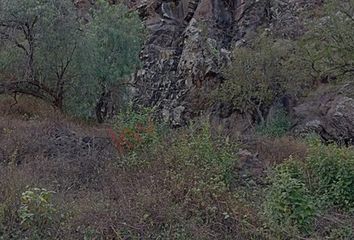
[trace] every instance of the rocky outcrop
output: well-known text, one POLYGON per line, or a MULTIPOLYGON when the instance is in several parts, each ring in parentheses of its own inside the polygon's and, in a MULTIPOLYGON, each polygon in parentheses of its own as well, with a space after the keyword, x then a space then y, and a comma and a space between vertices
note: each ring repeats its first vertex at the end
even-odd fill
POLYGON ((265 4, 256 2, 246 3, 242 0, 233 1, 215 0, 197 0, 164 1, 142 2, 138 8, 141 15, 144 20, 149 31, 149 36, 141 55, 144 66, 137 73, 134 80, 135 86, 135 94, 134 103, 156 108, 158 116, 174 126, 183 125, 192 118, 199 115, 210 107, 208 99, 211 92, 221 82, 220 69, 228 61, 231 45, 242 37, 248 29, 247 24, 242 24, 243 29, 240 28, 240 22, 247 21, 250 28, 262 23, 266 15, 265 4), (254 14, 253 17, 246 16, 245 11, 253 10, 250 6, 255 4, 262 6, 258 8, 260 13, 254 14))
POLYGON ((249 117, 241 116, 236 112, 232 110, 225 114, 224 103, 211 104, 211 94, 223 80, 221 74, 221 69, 228 63, 231 49, 236 46, 246 43, 256 35, 256 29, 261 25, 285 38, 294 38, 302 34, 303 29, 301 12, 318 4, 319 0, 284 0, 280 1, 258 0, 172 0, 165 1, 158 0, 145 0, 136 4, 141 17, 145 22, 149 32, 149 36, 141 55, 143 66, 136 74, 134 78, 134 104, 155 107, 158 117, 174 126, 180 126, 185 124, 191 119, 202 114, 210 114, 216 123, 226 125, 230 128, 241 118, 241 128, 249 123, 249 117))
POLYGON ((338 89, 332 89, 324 91, 319 90, 313 94, 314 96, 310 97, 298 106, 294 108, 294 112, 297 122, 293 132, 298 135, 305 135, 311 133, 317 133, 326 141, 336 141, 345 144, 354 143, 354 85, 346 85, 338 89))

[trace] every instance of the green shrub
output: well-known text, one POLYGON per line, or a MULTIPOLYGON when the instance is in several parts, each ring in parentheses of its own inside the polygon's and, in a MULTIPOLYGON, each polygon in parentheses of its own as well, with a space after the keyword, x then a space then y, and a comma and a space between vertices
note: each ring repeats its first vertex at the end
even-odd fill
POLYGON ((209 124, 204 122, 199 126, 194 125, 190 126, 186 136, 180 137, 173 144, 171 149, 178 159, 188 164, 192 164, 199 167, 201 170, 205 171, 206 176, 217 172, 218 177, 217 178, 227 184, 228 184, 231 177, 230 175, 237 160, 234 153, 235 153, 236 148, 235 144, 226 142, 222 139, 213 139, 211 135, 209 124))
POLYGON ((266 123, 264 117, 272 104, 280 97, 289 92, 294 95, 301 93, 303 94, 309 77, 308 72, 309 67, 297 58, 301 55, 294 54, 301 50, 295 42, 289 40, 275 39, 271 36, 259 36, 246 46, 235 48, 232 53, 232 60, 230 65, 224 69, 223 73, 225 81, 218 90, 216 99, 232 103, 235 108, 242 112, 250 113, 257 116, 262 125, 266 123))
POLYGON ((309 89, 317 86, 320 81, 334 83, 346 81, 352 82, 354 75, 354 39, 351 35, 354 31, 354 0, 330 0, 325 5, 322 16, 318 18, 314 17, 308 22, 307 31, 299 40, 288 40, 272 37, 271 33, 263 30, 257 37, 241 47, 236 47, 232 52, 231 64, 224 69, 223 74, 225 80, 217 92, 217 100, 230 102, 239 111, 252 114, 263 125, 270 106, 281 96, 285 93, 300 97, 306 95, 309 89))
POLYGON ((353 36, 354 28, 354 0, 344 0, 340 1, 334 0, 330 0, 325 3, 324 14, 319 18, 315 19, 309 23, 309 30, 302 40, 303 48, 308 52, 307 60, 312 66, 313 74, 317 75, 322 78, 326 78, 330 82, 353 81, 354 71, 354 40, 353 36))
POLYGON ((165 125, 155 123, 152 119, 152 109, 143 109, 139 112, 136 112, 129 108, 117 116, 114 125, 114 130, 120 140, 116 143, 120 143, 122 136, 135 147, 127 149, 120 160, 131 166, 140 166, 146 162, 147 158, 155 159, 154 154, 160 154, 161 148, 165 148, 163 155, 167 154, 169 158, 174 155, 174 159, 180 161, 181 166, 186 164, 200 169, 205 170, 206 174, 214 172, 218 172, 218 180, 227 182, 230 180, 232 168, 236 161, 234 152, 235 146, 220 139, 212 139, 209 125, 203 122, 200 126, 192 125, 180 135, 173 134, 172 132, 167 130, 165 125), (172 137, 175 140, 168 146, 164 146, 164 141, 170 141, 172 137), (138 133, 139 137, 136 136, 138 133))
POLYGON ((21 203, 20 207, 18 211, 18 215, 20 220, 20 224, 24 235, 28 235, 32 239, 40 239, 53 237, 56 230, 54 225, 57 220, 56 214, 59 214, 52 203, 52 194, 54 193, 45 189, 33 188, 26 191, 22 193, 21 199, 21 203))
MULTIPOLYGON (((194 233, 193 226, 207 228, 213 225, 219 225, 230 231, 225 225, 239 224, 233 221, 234 207, 238 202, 229 190, 230 185, 238 159, 236 153, 238 147, 222 139, 212 137, 209 124, 205 123, 196 123, 187 128, 170 131, 166 131, 159 124, 154 123, 156 136, 153 141, 142 142, 135 148, 126 152, 117 160, 119 168, 128 171, 147 172, 150 178, 151 171, 159 174, 151 175, 151 179, 172 198, 162 216, 169 215, 160 223, 152 222, 153 227, 159 228, 150 237, 154 239, 188 239, 201 233, 194 233)), ((136 125, 149 123, 150 111, 137 113, 129 110, 126 114, 122 114, 117 117, 114 130, 118 133, 127 127, 136 131, 136 125)), ((221 230, 214 230, 223 237, 228 234, 220 232, 221 230)), ((149 221, 152 216, 147 215, 143 222, 149 221)), ((122 233, 123 236, 136 236, 129 233, 122 233)))
POLYGON ((343 148, 336 145, 325 145, 316 139, 310 139, 308 155, 304 161, 291 159, 287 162, 276 167, 270 178, 270 185, 267 191, 267 197, 264 206, 264 212, 267 220, 273 228, 279 231, 285 226, 293 226, 293 229, 308 232, 311 228, 311 224, 315 216, 317 217, 331 209, 341 210, 352 214, 354 207, 354 150, 351 148, 343 148))
POLYGON ((279 231, 289 231, 289 229, 304 231, 310 231, 316 211, 316 207, 314 199, 306 185, 301 167, 294 162, 291 161, 282 165, 278 166, 273 174, 270 178, 270 187, 267 191, 267 196, 265 204, 265 215, 271 226, 279 231))
POLYGON ((238 160, 235 154, 235 147, 221 140, 212 139, 208 124, 205 123, 200 126, 193 125, 187 130, 180 132, 170 144, 165 145, 163 157, 168 168, 167 179, 171 183, 173 195, 180 196, 177 200, 178 206, 188 211, 191 217, 191 220, 195 221, 198 225, 207 225, 216 222, 225 221, 226 216, 231 215, 233 210, 231 206, 237 202, 228 190, 234 173, 233 171, 238 160), (179 194, 186 192, 185 196, 179 194))
POLYGON ((324 205, 328 207, 337 207, 346 210, 354 211, 354 150, 349 148, 342 148, 332 144, 326 146, 317 141, 315 141, 310 144, 310 151, 307 160, 311 174, 311 186, 316 195, 321 196, 321 199, 324 205))
POLYGON ((114 129, 118 131, 122 131, 124 129, 136 130, 136 129, 139 125, 144 126, 146 126, 152 123, 157 126, 153 121, 153 109, 149 108, 141 108, 140 110, 136 111, 135 111, 131 105, 130 105, 120 111, 115 118, 113 124, 114 129))
MULTIPOLYGON (((177 134, 172 134, 160 150, 155 153, 161 156, 155 158, 162 160, 167 168, 166 177, 167 181, 170 185, 172 194, 177 197, 175 200, 178 207, 185 209, 188 213, 190 221, 194 221, 199 225, 207 225, 222 221, 229 221, 234 222, 230 219, 226 220, 229 216, 234 214, 232 206, 238 202, 229 191, 230 184, 235 173, 234 170, 238 160, 236 153, 238 147, 221 139, 212 138, 209 125, 206 122, 198 126, 194 124, 187 129, 180 130, 177 134)), ((194 234, 191 232, 185 232, 186 236, 194 234)))
POLYGON ((158 144, 162 141, 162 137, 166 128, 161 124, 156 124, 153 120, 153 110, 148 108, 143 108, 138 111, 134 111, 131 106, 128 106, 116 116, 113 122, 113 129, 110 131, 111 139, 121 156, 119 164, 126 167, 140 167, 147 163, 146 158, 141 156, 141 155, 150 151, 150 149, 156 148, 158 144))
POLYGON ((279 111, 274 115, 275 116, 262 125, 261 123, 257 128, 257 132, 263 135, 270 137, 281 137, 285 135, 291 127, 291 123, 290 119, 285 111, 279 111))
POLYGON ((235 152, 237 149, 237 145, 234 143, 226 142, 223 138, 218 139, 212 137, 209 124, 203 123, 200 129, 196 130, 195 129, 190 133, 189 137, 184 140, 182 139, 178 146, 184 145, 185 149, 190 150, 190 157, 193 157, 196 164, 200 164, 201 167, 212 168, 218 169, 220 175, 225 183, 229 184, 230 176, 231 172, 234 166, 237 161, 237 157, 235 156, 235 152))

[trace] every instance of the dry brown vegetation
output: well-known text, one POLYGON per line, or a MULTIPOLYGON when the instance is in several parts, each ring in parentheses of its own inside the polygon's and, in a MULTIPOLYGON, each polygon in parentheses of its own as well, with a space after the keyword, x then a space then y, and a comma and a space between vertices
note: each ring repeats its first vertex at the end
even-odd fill
MULTIPOLYGON (((3 99, 0 105, 3 113, 0 122, 0 239, 175 239, 273 239, 282 235, 276 235, 265 225, 262 210, 267 182, 266 173, 271 167, 282 163, 291 156, 303 160, 307 154, 307 146, 295 139, 285 137, 278 139, 259 138, 251 143, 245 144, 237 144, 231 148, 218 142, 210 142, 208 135, 199 134, 196 129, 184 129, 160 134, 158 144, 142 145, 134 151, 123 156, 119 154, 105 126, 98 127, 92 124, 74 123, 63 115, 52 114, 52 109, 30 99, 20 99, 18 104, 7 109, 9 99, 3 99), (35 237, 33 228, 26 228, 21 224, 18 211, 21 204, 21 193, 35 187, 43 188, 54 192, 52 202, 56 212, 51 215, 51 221, 41 228, 41 237, 35 237)), ((337 213, 321 218, 316 224, 317 240, 326 235, 335 217, 340 221, 348 222, 348 216, 337 213)))
MULTIPOLYGON (((65 214, 65 227, 57 230, 62 239, 78 239, 91 234, 106 239, 118 239, 128 236, 135 238, 141 237, 150 239, 161 238, 183 239, 193 237, 200 239, 209 239, 236 234, 240 239, 253 233, 257 219, 251 216, 255 214, 253 209, 231 199, 231 193, 205 188, 203 193, 199 193, 194 196, 190 193, 198 183, 201 172, 196 166, 183 166, 179 159, 173 159, 179 156, 165 149, 172 143, 166 142, 141 160, 144 167, 120 167, 115 148, 110 142, 108 135, 104 136, 106 130, 98 130, 73 124, 64 119, 50 118, 50 110, 45 112, 44 107, 28 102, 21 102, 13 108, 12 112, 0 118, 0 153, 0 190, 1 214, 6 234, 22 234, 16 211, 19 206, 20 195, 29 187, 40 187, 55 191, 54 200, 59 212, 65 214), (47 115, 47 119, 22 118, 24 114, 31 116, 38 114, 47 115), (244 216, 251 217, 247 226, 239 222, 238 218, 244 216), (225 219, 223 212, 230 212, 230 219, 225 219), (25 108, 25 113, 18 110, 25 108)), ((183 133, 175 138, 184 139, 183 133)))

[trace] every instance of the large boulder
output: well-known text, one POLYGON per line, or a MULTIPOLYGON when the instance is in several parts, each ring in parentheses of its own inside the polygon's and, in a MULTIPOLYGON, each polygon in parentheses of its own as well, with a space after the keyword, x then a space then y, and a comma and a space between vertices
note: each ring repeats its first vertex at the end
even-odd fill
POLYGON ((354 139, 354 96, 353 94, 354 86, 348 84, 339 88, 322 90, 322 87, 314 93, 308 98, 303 101, 303 103, 294 108, 294 113, 297 120, 296 126, 294 128, 294 133, 298 135, 304 135, 315 132, 321 136, 324 140, 341 142, 346 144, 353 143, 354 139))

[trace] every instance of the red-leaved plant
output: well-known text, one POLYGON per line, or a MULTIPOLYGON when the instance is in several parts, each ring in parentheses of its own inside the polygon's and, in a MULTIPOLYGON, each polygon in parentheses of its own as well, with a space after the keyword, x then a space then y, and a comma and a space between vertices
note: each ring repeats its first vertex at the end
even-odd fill
POLYGON ((140 144, 144 142, 143 134, 153 134, 155 130, 155 128, 152 120, 149 120, 145 127, 142 123, 137 123, 133 129, 129 128, 124 128, 117 136, 117 134, 112 128, 108 129, 108 133, 110 138, 112 142, 116 148, 119 154, 123 154, 127 152, 128 151, 132 150, 140 144))

